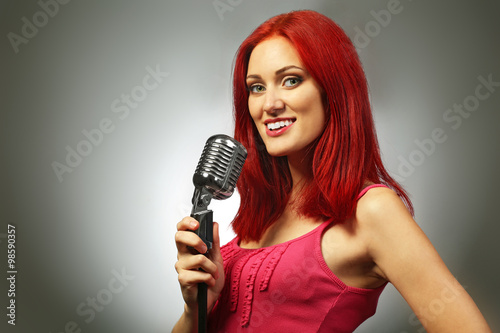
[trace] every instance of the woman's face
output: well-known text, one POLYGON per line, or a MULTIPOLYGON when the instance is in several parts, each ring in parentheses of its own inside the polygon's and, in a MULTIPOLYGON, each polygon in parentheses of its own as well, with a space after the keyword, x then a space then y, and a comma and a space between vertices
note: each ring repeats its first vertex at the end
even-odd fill
POLYGON ((263 41, 256 46, 250 56, 246 81, 249 92, 248 104, 250 113, 269 154, 273 156, 283 156, 302 155, 307 147, 321 134, 325 126, 325 115, 320 87, 307 71, 301 61, 297 52, 291 43, 285 37, 274 37, 263 41))

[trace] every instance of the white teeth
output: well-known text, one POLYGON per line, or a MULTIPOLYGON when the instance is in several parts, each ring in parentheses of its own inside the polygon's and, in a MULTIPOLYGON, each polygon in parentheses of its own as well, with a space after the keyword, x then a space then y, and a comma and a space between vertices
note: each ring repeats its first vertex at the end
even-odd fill
POLYGON ((269 130, 274 130, 291 125, 293 122, 290 120, 286 120, 284 121, 280 121, 272 123, 268 123, 267 126, 269 130))

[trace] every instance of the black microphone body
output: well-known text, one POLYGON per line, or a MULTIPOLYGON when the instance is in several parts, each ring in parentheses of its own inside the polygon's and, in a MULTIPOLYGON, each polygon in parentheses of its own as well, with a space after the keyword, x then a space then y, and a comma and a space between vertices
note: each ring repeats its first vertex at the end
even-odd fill
MULTIPOLYGON (((245 147, 240 143, 227 135, 219 134, 209 138, 206 143, 193 177, 193 182, 195 188, 192 200, 193 205, 191 216, 199 222, 200 226, 195 232, 203 241, 207 246, 207 251, 212 248, 213 236, 213 212, 207 208, 213 198, 220 200, 229 198, 233 193, 247 155, 245 147)), ((198 283, 198 332, 206 332, 207 326, 207 285, 204 283, 198 283)))

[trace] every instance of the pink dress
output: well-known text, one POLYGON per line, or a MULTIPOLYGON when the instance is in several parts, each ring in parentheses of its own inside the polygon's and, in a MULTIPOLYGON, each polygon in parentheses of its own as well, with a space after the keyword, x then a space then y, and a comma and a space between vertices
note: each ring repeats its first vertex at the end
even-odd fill
MULTIPOLYGON (((386 284, 376 289, 364 289, 347 286, 331 271, 324 260, 321 250, 321 236, 331 221, 326 221, 307 234, 292 240, 272 246, 256 249, 246 249, 239 247, 239 241, 237 237, 221 248, 224 261, 225 285, 222 292, 209 317, 209 331, 234 333, 239 332, 352 332, 364 321, 375 313, 378 299, 386 284)), ((367 187, 359 194, 358 199, 371 188, 384 185, 377 184, 367 187)))

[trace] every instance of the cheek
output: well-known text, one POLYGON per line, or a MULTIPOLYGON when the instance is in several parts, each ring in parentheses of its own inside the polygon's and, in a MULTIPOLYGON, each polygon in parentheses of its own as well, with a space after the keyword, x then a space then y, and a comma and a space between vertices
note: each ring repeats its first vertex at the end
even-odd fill
POLYGON ((308 118, 308 122, 311 126, 313 123, 316 127, 324 127, 326 121, 326 117, 324 105, 321 94, 319 92, 315 92, 311 94, 310 93, 309 98, 302 100, 302 108, 305 112, 306 117, 308 118))
POLYGON ((260 117, 257 106, 256 104, 257 104, 255 100, 251 98, 249 98, 248 103, 248 108, 250 115, 254 122, 259 119, 260 119, 260 117))
POLYGON ((306 126, 309 139, 315 139, 319 137, 324 130, 326 126, 326 117, 324 108, 322 103, 314 104, 314 108, 309 110, 312 112, 307 116, 308 120, 306 126))
POLYGON ((261 136, 261 138, 263 133, 261 133, 262 129, 260 125, 259 127, 258 124, 261 119, 261 111, 260 113, 257 104, 256 106, 257 103, 251 99, 249 99, 248 102, 248 108, 250 117, 260 136, 261 136))
POLYGON ((261 109, 256 101, 253 101, 249 100, 248 105, 249 113, 254 125, 255 125, 260 136, 264 139, 265 129, 262 125, 261 122, 262 114, 261 109))

